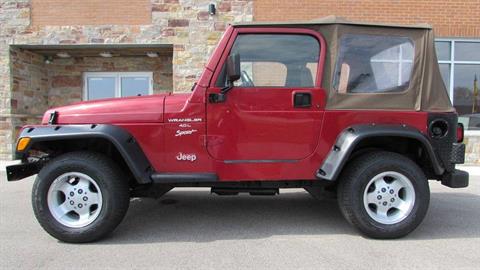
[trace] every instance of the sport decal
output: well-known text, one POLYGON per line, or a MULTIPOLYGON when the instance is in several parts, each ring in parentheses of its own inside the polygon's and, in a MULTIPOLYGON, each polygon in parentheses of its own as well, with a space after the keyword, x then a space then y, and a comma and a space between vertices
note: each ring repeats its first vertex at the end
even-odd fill
POLYGON ((179 136, 190 135, 198 131, 199 130, 193 129, 189 130, 177 130, 175 136, 177 137, 179 136))

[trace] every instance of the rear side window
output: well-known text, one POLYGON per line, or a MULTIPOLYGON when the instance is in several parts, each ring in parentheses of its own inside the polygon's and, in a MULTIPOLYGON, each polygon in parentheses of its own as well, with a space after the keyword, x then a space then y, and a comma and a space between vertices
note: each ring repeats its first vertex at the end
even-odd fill
MULTIPOLYGON (((240 34, 236 39, 230 54, 236 53, 240 55, 241 69, 241 79, 234 83, 237 87, 314 87, 318 65, 320 50, 320 45, 316 38, 308 35, 292 34, 240 34)), ((222 86, 226 85, 225 78, 225 74, 221 74, 217 86, 222 86)))
POLYGON ((408 88, 411 78, 414 56, 414 47, 413 43, 409 38, 396 36, 364 35, 345 34, 340 38, 340 47, 337 59, 335 71, 334 86, 339 93, 370 93, 393 92, 402 92, 408 88))

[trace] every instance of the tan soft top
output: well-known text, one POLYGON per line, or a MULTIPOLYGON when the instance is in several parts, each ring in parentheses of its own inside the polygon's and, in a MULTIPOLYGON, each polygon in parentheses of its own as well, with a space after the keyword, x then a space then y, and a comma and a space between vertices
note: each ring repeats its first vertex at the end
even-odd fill
POLYGON ((327 49, 322 87, 328 91, 327 109, 378 109, 437 111, 443 111, 447 112, 454 111, 445 86, 440 73, 434 43, 434 35, 431 26, 425 24, 405 26, 400 25, 357 22, 351 22, 339 17, 330 16, 317 20, 301 22, 259 22, 235 24, 234 27, 299 27, 312 29, 320 33, 326 39, 327 49), (414 43, 414 58, 411 79, 407 90, 402 92, 374 93, 338 93, 333 87, 334 72, 337 56, 340 46, 340 38, 346 34, 383 35, 408 37, 414 43))
POLYGON ((359 21, 356 22, 347 20, 342 17, 332 15, 325 17, 307 21, 299 21, 277 22, 248 22, 234 23, 233 26, 283 26, 306 25, 315 25, 338 24, 347 25, 370 26, 382 27, 405 28, 431 29, 433 28, 428 24, 402 25, 396 24, 378 23, 374 23, 359 21))

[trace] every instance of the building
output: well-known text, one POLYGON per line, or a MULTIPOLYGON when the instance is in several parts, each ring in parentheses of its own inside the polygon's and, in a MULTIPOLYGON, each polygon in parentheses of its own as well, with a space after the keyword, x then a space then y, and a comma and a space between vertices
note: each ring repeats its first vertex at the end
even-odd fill
POLYGON ((480 78, 480 3, 476 0, 434 0, 428 1, 406 0, 297 0, 127 0, 85 0, 81 1, 59 0, 0 0, 0 159, 11 159, 16 132, 20 126, 29 123, 38 123, 42 114, 47 108, 77 101, 106 97, 159 93, 165 91, 188 91, 200 74, 206 61, 228 23, 248 21, 273 21, 306 20, 332 15, 336 15, 352 20, 406 24, 429 23, 435 28, 440 67, 454 105, 462 116, 461 120, 467 128, 467 163, 480 164, 480 120, 478 91, 474 91, 474 86, 480 78))

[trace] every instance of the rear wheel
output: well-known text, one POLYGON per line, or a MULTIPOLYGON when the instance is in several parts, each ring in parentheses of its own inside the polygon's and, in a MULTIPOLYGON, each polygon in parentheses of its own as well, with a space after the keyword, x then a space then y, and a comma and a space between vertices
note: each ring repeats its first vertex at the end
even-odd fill
POLYGON ((428 182, 422 170, 411 160, 406 157, 396 153, 378 151, 365 154, 358 157, 351 161, 347 166, 341 177, 338 191, 339 205, 342 212, 346 219, 366 235, 375 238, 396 238, 404 236, 414 230, 422 221, 428 208, 430 195, 428 182))
POLYGON ((55 238, 67 242, 87 242, 96 240, 111 232, 122 220, 128 208, 129 202, 129 188, 127 182, 114 162, 101 154, 86 152, 71 152, 58 157, 47 164, 39 173, 33 187, 32 196, 32 203, 35 215, 42 227, 55 238))

